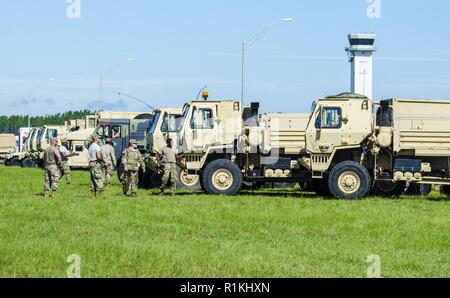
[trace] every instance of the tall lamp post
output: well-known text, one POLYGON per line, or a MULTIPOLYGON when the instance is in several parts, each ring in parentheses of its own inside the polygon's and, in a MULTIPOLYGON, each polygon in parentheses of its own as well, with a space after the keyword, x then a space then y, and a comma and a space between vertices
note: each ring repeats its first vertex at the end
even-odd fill
POLYGON ((103 102, 103 81, 109 77, 115 70, 124 64, 128 62, 136 61, 137 60, 133 58, 129 58, 117 64, 112 67, 111 68, 108 73, 102 73, 100 74, 99 89, 99 97, 100 107, 102 110, 103 102))
MULTIPOLYGON (((27 92, 27 97, 28 95, 29 100, 31 100, 32 94, 40 89, 46 85, 50 82, 55 81, 54 77, 49 79, 42 82, 38 85, 35 87, 31 89, 27 92)), ((29 111, 28 112, 28 127, 31 127, 31 119, 29 111)))
POLYGON ((247 49, 249 48, 257 41, 261 38, 273 28, 273 27, 282 22, 290 22, 295 20, 292 18, 284 18, 276 21, 272 23, 256 34, 251 38, 242 42, 242 72, 241 93, 241 106, 243 106, 245 98, 245 73, 246 53, 247 49))

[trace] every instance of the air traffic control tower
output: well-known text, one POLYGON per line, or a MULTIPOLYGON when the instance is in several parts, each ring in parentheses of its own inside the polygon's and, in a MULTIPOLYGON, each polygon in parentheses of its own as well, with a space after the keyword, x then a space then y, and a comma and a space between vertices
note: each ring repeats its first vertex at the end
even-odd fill
POLYGON ((372 84, 373 76, 373 54, 377 49, 374 45, 376 37, 376 34, 362 33, 352 33, 348 35, 350 46, 346 48, 349 57, 349 61, 351 64, 351 92, 364 95, 371 99, 373 98, 373 82, 372 84))

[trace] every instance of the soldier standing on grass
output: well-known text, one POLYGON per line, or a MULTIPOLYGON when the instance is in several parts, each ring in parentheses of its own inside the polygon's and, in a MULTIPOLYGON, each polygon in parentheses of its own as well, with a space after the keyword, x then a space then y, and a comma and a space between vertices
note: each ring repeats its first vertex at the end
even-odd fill
POLYGON ((47 148, 43 154, 42 158, 44 162, 45 170, 44 196, 47 197, 51 196, 53 197, 57 195, 57 191, 59 186, 59 182, 61 175, 59 167, 62 163, 62 159, 59 151, 57 147, 57 139, 52 138, 51 141, 51 145, 47 148))
POLYGON ((59 151, 61 155, 62 160, 61 169, 61 178, 65 175, 67 184, 71 184, 72 180, 71 173, 71 171, 69 163, 69 158, 75 156, 79 156, 79 154, 77 153, 71 152, 67 149, 68 145, 67 141, 63 140, 61 145, 59 149, 59 151))
POLYGON ((162 154, 158 157, 158 161, 164 168, 164 174, 162 180, 162 184, 160 190, 160 196, 164 196, 164 190, 169 187, 170 182, 171 184, 172 192, 172 196, 176 196, 177 172, 177 160, 184 156, 177 154, 177 150, 173 148, 173 140, 169 138, 166 142, 167 146, 162 149, 162 154))
POLYGON ((100 140, 100 136, 93 136, 93 142, 89 149, 89 164, 91 184, 91 190, 93 198, 99 197, 103 197, 104 185, 104 179, 102 167, 104 162, 103 159, 102 150, 99 144, 100 140))
POLYGON ((122 163, 124 168, 123 191, 124 195, 127 195, 129 190, 131 190, 132 197, 137 197, 137 190, 139 182, 139 170, 141 167, 144 174, 145 172, 145 165, 144 160, 141 154, 138 149, 138 144, 136 140, 130 140, 128 148, 124 152, 122 156, 122 163))
POLYGON ((105 185, 110 185, 112 182, 112 177, 115 166, 116 167, 117 163, 116 159, 115 150, 113 146, 112 145, 112 141, 109 137, 106 141, 106 143, 102 148, 103 158, 105 163, 104 165, 104 169, 105 185))

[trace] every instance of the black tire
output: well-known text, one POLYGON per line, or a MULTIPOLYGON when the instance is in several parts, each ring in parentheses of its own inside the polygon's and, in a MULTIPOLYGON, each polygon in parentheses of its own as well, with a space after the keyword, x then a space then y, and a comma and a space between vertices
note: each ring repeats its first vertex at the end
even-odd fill
POLYGON ((324 178, 320 179, 313 179, 310 185, 311 188, 313 192, 314 192, 320 196, 325 197, 331 197, 333 196, 329 189, 328 180, 325 176, 324 178))
POLYGON ((407 195, 419 196, 423 196, 425 197, 429 195, 431 193, 432 189, 433 186, 430 184, 423 184, 411 183, 409 187, 406 192, 407 195))
POLYGON ((9 161, 10 160, 5 160, 5 166, 8 167, 10 166, 9 161))
POLYGON ((440 190, 441 194, 445 195, 450 196, 450 185, 442 185, 440 188, 440 190))
POLYGON ((369 173, 367 169, 363 166, 356 162, 352 161, 345 161, 335 166, 330 173, 328 183, 329 189, 333 197, 341 199, 361 199, 367 196, 371 189, 371 178, 369 173), (355 190, 350 189, 347 191, 343 190, 340 185, 340 180, 345 173, 349 174, 349 178, 357 179, 358 184, 354 186, 355 190))
POLYGON ((237 194, 241 188, 242 182, 242 175, 239 167, 234 163, 228 160, 224 159, 220 159, 212 162, 206 167, 202 175, 203 185, 207 193, 214 195, 228 195, 232 196, 237 194), (213 182, 213 179, 218 178, 217 175, 220 170, 226 175, 233 180, 227 185, 223 182, 219 181, 213 182), (224 183, 223 188, 218 187, 219 183, 224 183))
POLYGON ((33 160, 29 158, 26 158, 22 160, 21 165, 24 168, 33 168, 37 166, 37 163, 33 160))
POLYGON ((384 197, 389 198, 398 198, 405 193, 406 189, 407 186, 405 181, 390 182, 386 181, 377 181, 371 193, 371 195, 384 197))
POLYGON ((201 189, 200 183, 200 179, 202 179, 198 176, 196 180, 191 183, 184 183, 185 179, 182 178, 183 170, 181 167, 177 166, 177 188, 182 189, 194 190, 198 190, 201 189))
POLYGON ((21 167, 22 165, 21 161, 18 157, 14 157, 10 159, 9 162, 9 166, 14 167, 21 167))

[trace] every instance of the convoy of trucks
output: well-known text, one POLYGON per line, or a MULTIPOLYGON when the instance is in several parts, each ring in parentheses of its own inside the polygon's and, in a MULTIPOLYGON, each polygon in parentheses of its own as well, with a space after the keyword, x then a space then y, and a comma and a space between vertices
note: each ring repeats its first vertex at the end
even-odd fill
POLYGON ((407 185, 418 186, 437 184, 450 185, 450 140, 450 108, 450 102, 440 101, 386 100, 376 103, 364 96, 350 93, 345 93, 314 101, 311 114, 260 114, 258 102, 242 108, 240 102, 231 100, 207 101, 192 101, 184 106, 185 117, 177 133, 177 145, 185 154, 184 167, 188 175, 199 178, 202 189, 211 194, 236 195, 244 182, 306 182, 319 194, 338 198, 353 199, 363 198, 375 190, 380 194, 391 196, 403 193, 407 185))

